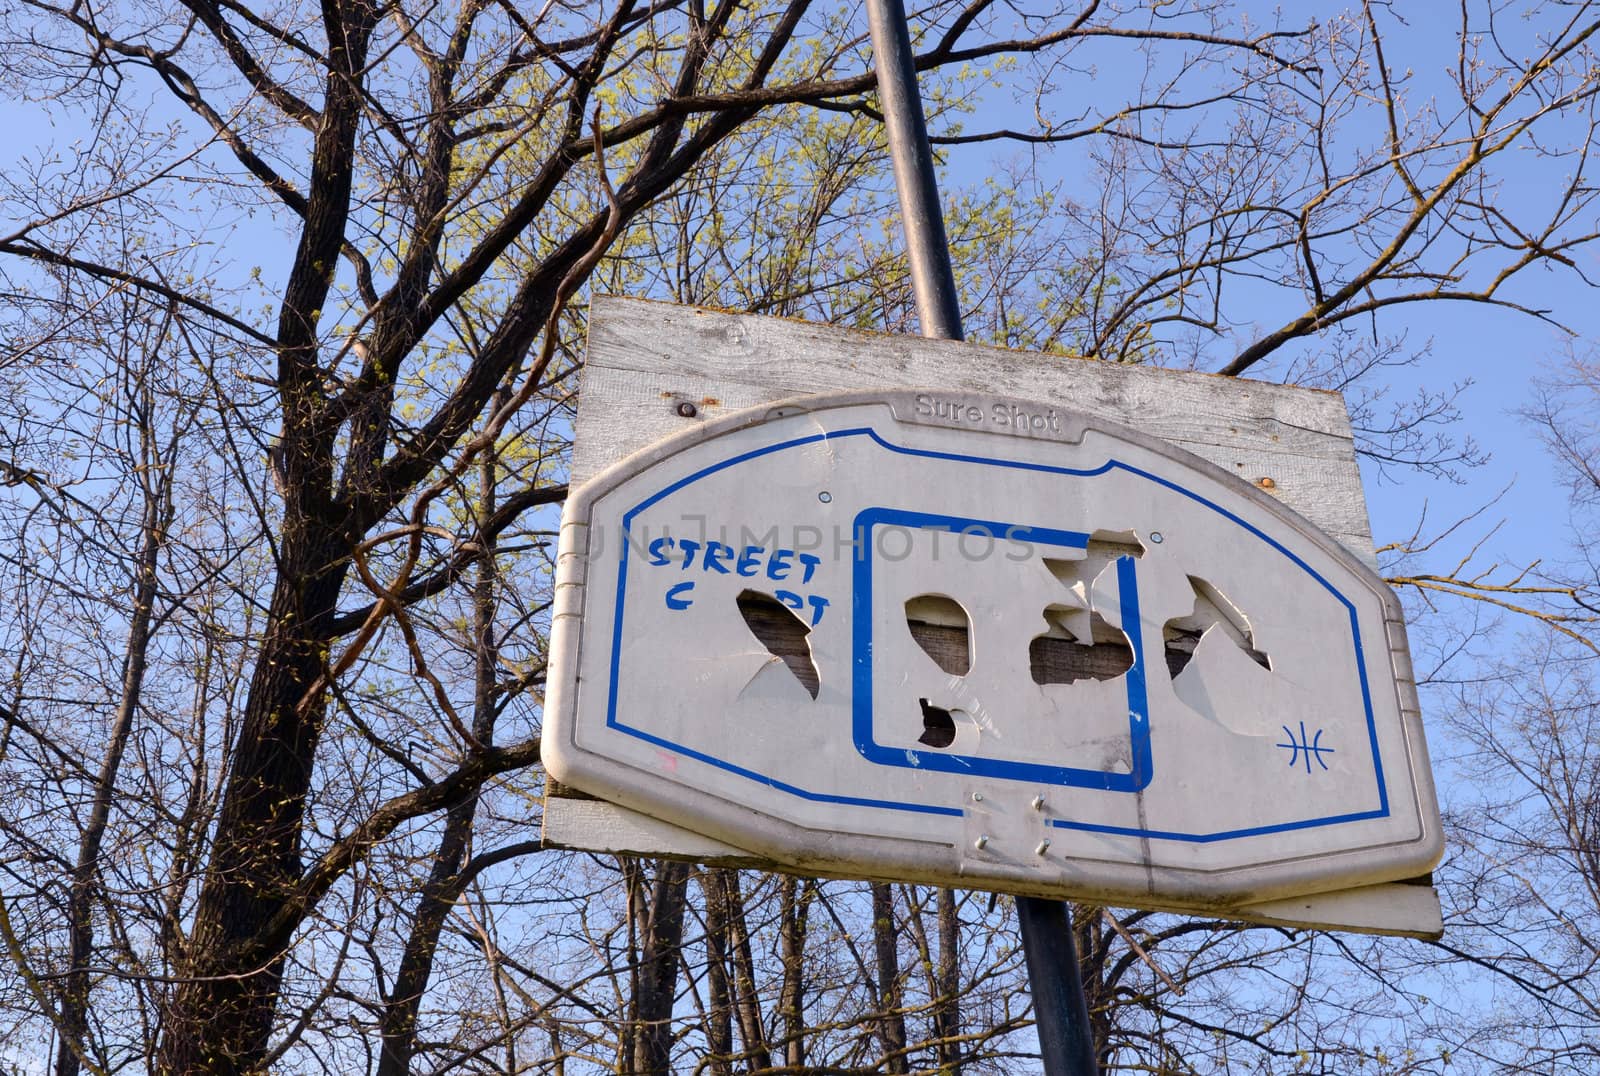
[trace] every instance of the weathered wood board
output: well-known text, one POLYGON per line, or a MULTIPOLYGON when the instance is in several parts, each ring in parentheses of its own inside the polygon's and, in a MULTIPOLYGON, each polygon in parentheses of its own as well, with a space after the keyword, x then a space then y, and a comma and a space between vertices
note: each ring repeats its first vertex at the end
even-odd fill
MULTIPOLYGON (((1236 475, 1279 500, 1371 566, 1374 558, 1348 416, 1338 394, 1264 383, 1021 353, 957 343, 855 332, 799 322, 614 298, 594 301, 572 467, 574 485, 646 446, 733 411, 798 395, 853 389, 946 389, 1015 396, 1098 415, 1164 439, 1236 475)), ((544 837, 547 845, 594 851, 659 855, 767 869, 777 866, 740 849, 610 804, 556 795, 547 800, 544 837)), ((1379 885, 1336 894, 1255 904, 1230 910, 1241 919, 1309 926, 1339 926, 1379 933, 1435 934, 1439 930, 1437 897, 1427 885, 1379 885)))
POLYGON ((855 331, 811 323, 613 297, 593 301, 571 473, 574 486, 652 442, 725 413, 798 395, 829 391, 943 388, 1033 399, 1104 417, 1182 447, 1267 491, 1371 565, 1376 563, 1346 405, 1338 393, 1239 379, 1028 353, 956 342, 855 331), (694 407, 693 418, 678 413, 680 403, 694 407))

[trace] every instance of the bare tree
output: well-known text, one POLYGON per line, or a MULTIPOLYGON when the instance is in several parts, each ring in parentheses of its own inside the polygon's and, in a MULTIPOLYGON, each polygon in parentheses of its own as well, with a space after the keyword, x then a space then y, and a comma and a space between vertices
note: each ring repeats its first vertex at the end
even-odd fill
MULTIPOLYGON (((197 0, 98 7, 37 0, 0 16, 5 89, 49 109, 69 134, 4 175, 0 590, 7 596, 0 781, 9 801, 0 912, 10 976, 0 987, 7 1040, 54 1053, 57 1070, 261 1071, 276 1068, 679 1069, 690 1052, 721 1070, 1003 1069, 1028 1018, 1004 921, 966 899, 910 891, 808 883, 532 853, 550 564, 588 286, 897 329, 908 326, 864 28, 854 7, 801 0, 426 5, 345 0, 258 10, 197 0)), ((1594 5, 1463 5, 1451 34, 1456 63, 1419 98, 1401 55, 1422 35, 1376 4, 1314 24, 1256 23, 1225 3, 1007 5, 939 0, 912 14, 938 144, 954 165, 991 150, 990 184, 951 184, 951 230, 975 337, 1099 358, 1282 373, 1359 392, 1380 384, 1399 332, 1352 351, 1350 329, 1385 324, 1418 301, 1473 302, 1558 322, 1521 284, 1533 266, 1578 275, 1593 234, 1594 5), (1512 154, 1538 174, 1545 197, 1499 197, 1512 154), (1097 64, 1140 76, 1096 81, 1097 64)), ((1363 1055, 1371 1013, 1331 995, 1310 1006, 1327 941, 1129 916, 1125 934, 1089 916, 1084 941, 1107 1063, 1179 1071, 1311 1056, 1329 1066, 1363 1055), (1286 980, 1298 1001, 1263 995, 1286 980)), ((1395 466, 1450 467, 1472 455, 1436 438, 1452 416, 1448 387, 1416 406, 1370 398, 1367 450, 1395 466)))

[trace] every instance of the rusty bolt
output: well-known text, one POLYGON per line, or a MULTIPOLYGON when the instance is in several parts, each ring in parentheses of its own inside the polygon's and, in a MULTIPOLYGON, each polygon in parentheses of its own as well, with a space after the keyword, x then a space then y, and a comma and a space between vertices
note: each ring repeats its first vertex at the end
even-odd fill
POLYGON ((694 418, 697 414, 697 408, 693 403, 686 401, 682 401, 676 407, 676 413, 680 416, 686 418, 694 418))
POLYGON ((1270 490, 1276 488, 1276 482, 1270 477, 1264 476, 1259 479, 1257 484, 1264 489, 1270 490))

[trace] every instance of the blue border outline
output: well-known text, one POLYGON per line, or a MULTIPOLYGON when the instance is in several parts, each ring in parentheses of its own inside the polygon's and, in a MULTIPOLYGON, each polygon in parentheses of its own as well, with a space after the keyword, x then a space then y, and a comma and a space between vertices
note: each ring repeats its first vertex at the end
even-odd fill
POLYGON ((1231 511, 1176 483, 1112 458, 1097 468, 1082 469, 913 448, 892 444, 870 427, 855 427, 796 438, 747 451, 700 469, 650 495, 623 514, 606 709, 606 727, 809 801, 950 816, 962 816, 962 809, 829 794, 801 788, 623 723, 615 713, 632 520, 640 513, 680 489, 720 471, 766 455, 824 441, 864 436, 884 449, 897 454, 1088 478, 1117 469, 1151 481, 1209 508, 1274 549, 1315 580, 1348 609, 1380 805, 1377 810, 1210 834, 1191 834, 1126 827, 1103 826, 1054 818, 1050 823, 1057 828, 1144 838, 1205 843, 1387 817, 1390 811, 1356 607, 1324 577, 1293 552, 1231 511))
POLYGON ((872 539, 875 526, 944 530, 957 535, 984 534, 992 538, 1085 550, 1090 536, 1085 533, 873 506, 858 513, 853 524, 853 620, 852 729, 856 748, 864 758, 877 764, 1119 792, 1139 792, 1148 785, 1153 775, 1145 665, 1134 558, 1127 556, 1117 558, 1121 618, 1133 652, 1133 664, 1126 674, 1132 763, 1130 772, 1098 770, 884 746, 874 740, 872 677, 872 539))

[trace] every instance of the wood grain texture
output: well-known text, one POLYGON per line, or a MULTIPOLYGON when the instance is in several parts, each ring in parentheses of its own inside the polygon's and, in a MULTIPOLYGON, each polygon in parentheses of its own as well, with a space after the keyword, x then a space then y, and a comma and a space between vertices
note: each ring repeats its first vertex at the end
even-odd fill
POLYGON ((796 614, 771 596, 753 591, 747 591, 739 596, 737 603, 741 614, 752 634, 770 653, 782 660, 814 700, 820 687, 819 675, 811 655, 807 636, 810 630, 796 614))
POLYGON ((831 391, 875 389, 948 389, 1014 396, 1102 416, 1171 442, 1268 491, 1372 566, 1372 542, 1347 410, 1337 393, 1241 379, 1020 352, 965 343, 869 333, 804 322, 602 296, 593 302, 571 475, 575 484, 649 444, 706 419, 791 396, 831 391), (683 403, 694 405, 693 418, 678 414, 683 403))
POLYGON ((546 799, 541 840, 545 847, 587 851, 603 854, 657 856, 725 866, 770 870, 778 867, 745 851, 645 815, 598 800, 560 797, 550 794, 546 799))
MULTIPOLYGON (((587 799, 549 799, 545 803, 543 842, 548 847, 608 855, 645 855, 720 866, 794 874, 794 869, 756 857, 740 849, 602 801, 587 799)), ((1392 883, 1358 889, 1217 910, 1218 917, 1258 923, 1317 929, 1356 929, 1364 932, 1428 938, 1438 937, 1442 929, 1437 891, 1425 884, 1392 883)))

